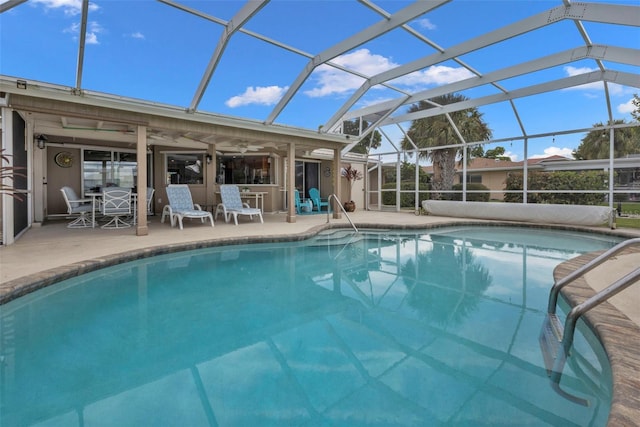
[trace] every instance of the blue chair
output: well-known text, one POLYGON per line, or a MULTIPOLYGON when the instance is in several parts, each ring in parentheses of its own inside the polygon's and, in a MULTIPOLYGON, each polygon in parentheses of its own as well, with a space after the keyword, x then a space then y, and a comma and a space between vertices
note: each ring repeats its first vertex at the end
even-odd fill
POLYGON ((313 203, 314 208, 319 212, 321 212, 324 206, 330 213, 330 211, 329 202, 325 198, 325 200, 321 199, 319 190, 316 188, 310 188, 309 191, 309 195, 313 203))
POLYGON ((294 196, 295 206, 297 214, 308 213, 312 212, 313 208, 313 202, 309 199, 304 199, 306 200, 301 199, 299 191, 296 189, 294 192, 294 196))
POLYGON ((207 218, 211 221, 211 226, 214 227, 214 220, 211 212, 202 210, 201 205, 193 203, 189 187, 185 184, 167 185, 166 191, 169 205, 164 206, 161 221, 163 224, 166 216, 169 216, 172 228, 177 218, 181 231, 183 228, 183 218, 199 218, 204 223, 207 218))
POLYGON ((226 185, 220 185, 221 202, 217 206, 215 215, 217 219, 218 213, 222 213, 225 219, 225 223, 229 221, 230 216, 233 216, 235 225, 238 225, 237 216, 240 215, 248 215, 252 221, 255 214, 260 218, 260 222, 263 223, 262 211, 258 208, 251 208, 248 203, 243 203, 240 195, 240 191, 237 185, 228 184, 226 185))

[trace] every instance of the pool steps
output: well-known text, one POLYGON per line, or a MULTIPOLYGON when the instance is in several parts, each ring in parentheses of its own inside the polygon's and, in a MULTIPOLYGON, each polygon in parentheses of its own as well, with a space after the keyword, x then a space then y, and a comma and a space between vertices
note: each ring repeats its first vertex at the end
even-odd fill
POLYGON ((624 250, 632 246, 640 246, 640 237, 621 242, 555 283, 552 287, 549 297, 548 312, 543 323, 539 338, 540 345, 546 369, 549 376, 554 390, 568 399, 582 405, 588 405, 588 401, 579 397, 571 395, 560 388, 560 382, 565 363, 570 354, 575 330, 578 319, 586 312, 627 288, 635 283, 640 283, 640 267, 630 272, 590 298, 572 308, 566 318, 564 327, 556 314, 557 302, 560 290, 564 287, 598 266, 603 264, 624 250))

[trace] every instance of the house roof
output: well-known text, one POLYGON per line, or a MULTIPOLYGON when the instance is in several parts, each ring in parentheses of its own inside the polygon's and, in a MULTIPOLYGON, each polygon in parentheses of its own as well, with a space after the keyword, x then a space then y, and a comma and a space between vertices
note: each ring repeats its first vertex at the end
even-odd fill
MULTIPOLYGON (((585 160, 581 160, 569 159, 562 156, 554 155, 546 157, 527 159, 527 165, 530 170, 534 169, 551 171, 562 170, 579 170, 608 169, 610 164, 609 159, 585 160)), ((497 171, 522 170, 524 166, 525 161, 514 162, 505 160, 482 158, 473 158, 467 166, 467 173, 497 171)), ((629 156, 622 158, 614 159, 615 166, 621 168, 640 168, 640 156, 629 156)), ((425 173, 433 174, 433 166, 426 166, 422 168, 425 173)), ((462 173, 462 168, 458 165, 456 173, 462 173)))
MULTIPOLYGON (((513 170, 521 170, 526 162, 522 161, 514 162, 515 161, 487 158, 473 158, 467 165, 467 172, 488 171, 513 170)), ((542 158, 532 158, 527 160, 528 167, 534 167, 539 166, 544 162, 548 161, 569 160, 566 157, 555 155, 542 158)), ((428 173, 433 173, 433 166, 427 166, 422 169, 428 173)), ((457 165, 457 172, 462 173, 462 167, 457 165)))

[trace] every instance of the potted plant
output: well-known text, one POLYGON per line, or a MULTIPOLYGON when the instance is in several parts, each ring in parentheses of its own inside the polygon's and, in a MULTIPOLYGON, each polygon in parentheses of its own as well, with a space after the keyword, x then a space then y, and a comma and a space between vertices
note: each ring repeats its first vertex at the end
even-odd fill
POLYGON ((351 212, 355 211, 356 206, 354 201, 351 199, 352 193, 352 189, 355 181, 363 179, 363 174, 358 170, 354 168, 350 164, 341 170, 341 175, 348 181, 350 185, 349 190, 349 201, 344 202, 344 208, 346 212, 351 212))

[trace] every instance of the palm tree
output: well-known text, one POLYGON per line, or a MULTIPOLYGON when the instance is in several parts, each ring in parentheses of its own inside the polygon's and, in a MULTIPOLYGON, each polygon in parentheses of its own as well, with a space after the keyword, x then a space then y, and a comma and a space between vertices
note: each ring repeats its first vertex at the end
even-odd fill
POLYGON ((25 175, 16 171, 25 169, 21 167, 14 167, 3 164, 10 162, 9 156, 4 154, 5 149, 0 150, 0 151, 0 195, 5 194, 9 194, 17 200, 22 201, 23 199, 20 195, 15 193, 15 189, 12 185, 8 185, 4 184, 5 178, 9 180, 14 181, 16 176, 25 177, 25 175))
MULTIPOLYGON (((352 153, 367 154, 373 149, 379 148, 381 144, 381 135, 376 129, 356 144, 351 151, 352 153)), ((360 123, 356 118, 352 121, 345 121, 343 124, 343 134, 349 135, 360 136, 360 123)), ((364 120, 362 122, 362 131, 369 129, 370 123, 364 120)))
MULTIPOLYGON (((482 114, 475 108, 471 108, 440 115, 414 120, 402 143, 402 149, 409 150, 414 149, 409 139, 420 149, 457 144, 468 141, 475 142, 491 139, 492 132, 482 118, 482 114), (449 119, 453 122, 464 141, 460 140, 449 119)), ((432 188, 438 197, 440 191, 452 190, 455 174, 455 164, 458 157, 462 157, 463 148, 448 148, 425 151, 420 151, 420 157, 427 160, 431 160, 433 164, 432 188)), ((421 101, 409 108, 409 113, 435 108, 434 104, 443 105, 461 102, 468 99, 464 95, 456 94, 449 94, 432 98, 431 102, 421 101)), ((471 160, 468 155, 467 161, 471 160)))
MULTIPOLYGON (((610 134, 608 130, 592 130, 581 141, 581 143, 573 153, 574 158, 578 160, 605 159, 609 159, 610 141, 610 134)), ((637 129, 629 127, 615 129, 614 134, 614 158, 618 158, 623 157, 629 154, 640 154, 640 135, 637 129)), ((613 125, 626 124, 625 120, 613 120, 613 125)), ((603 127, 603 123, 595 123, 593 127, 603 127)))

